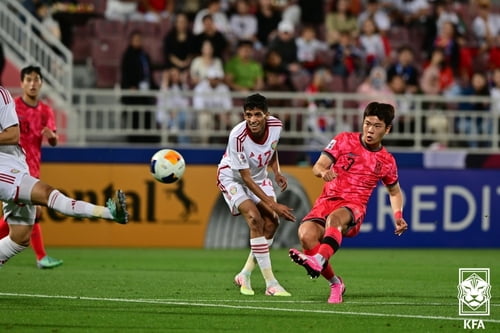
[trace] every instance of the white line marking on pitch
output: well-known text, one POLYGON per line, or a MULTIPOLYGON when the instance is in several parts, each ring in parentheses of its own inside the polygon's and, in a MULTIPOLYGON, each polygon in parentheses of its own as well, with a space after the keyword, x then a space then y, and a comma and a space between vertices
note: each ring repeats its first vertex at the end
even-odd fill
MULTIPOLYGON (((463 317, 430 316, 422 315, 391 314, 364 312, 345 311, 325 310, 314 310, 300 309, 278 308, 233 305, 215 304, 210 304, 197 302, 183 301, 151 300, 116 298, 106 298, 79 296, 49 295, 33 294, 11 293, 0 293, 0 296, 6 296, 39 298, 58 299, 83 300, 90 301, 99 301, 148 304, 156 304, 177 305, 190 306, 222 308, 239 309, 276 311, 287 312, 313 313, 336 314, 361 316, 382 317, 390 317, 405 318, 422 319, 441 320, 464 321, 463 317)), ((500 320, 492 319, 482 319, 483 322, 496 323, 500 323, 500 320)))

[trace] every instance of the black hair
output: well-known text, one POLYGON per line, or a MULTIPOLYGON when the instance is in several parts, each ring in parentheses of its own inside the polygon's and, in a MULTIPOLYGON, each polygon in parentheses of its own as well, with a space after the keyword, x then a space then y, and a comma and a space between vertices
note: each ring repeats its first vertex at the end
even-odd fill
POLYGON ((363 118, 364 119, 369 116, 376 116, 386 124, 386 126, 391 126, 394 118, 395 112, 394 107, 390 104, 385 103, 371 102, 366 107, 364 111, 363 118))
POLYGON ((43 76, 41 72, 41 68, 37 66, 36 66, 31 65, 23 68, 20 73, 20 77, 21 81, 23 81, 25 76, 31 74, 31 73, 35 73, 39 75, 40 78, 43 82, 43 76))
POLYGON ((269 111, 268 110, 268 106, 267 99, 263 96, 260 94, 256 93, 256 94, 251 95, 246 98, 243 105, 243 109, 244 111, 249 110, 259 109, 265 112, 269 111))

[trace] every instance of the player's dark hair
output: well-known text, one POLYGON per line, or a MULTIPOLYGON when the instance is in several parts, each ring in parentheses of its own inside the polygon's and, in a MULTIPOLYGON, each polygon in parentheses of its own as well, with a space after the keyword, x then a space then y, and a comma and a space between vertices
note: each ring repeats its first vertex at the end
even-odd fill
POLYGON ((243 110, 250 110, 259 109, 265 112, 269 111, 268 110, 268 106, 267 99, 263 96, 257 93, 249 96, 245 99, 245 101, 243 105, 243 110))
POLYGON ((38 75, 43 82, 43 76, 41 72, 41 68, 37 66, 33 66, 31 65, 23 68, 22 69, 20 73, 20 77, 21 81, 23 81, 25 76, 30 74, 35 73, 38 75))
POLYGON ((392 125, 392 122, 394 118, 395 112, 394 107, 391 105, 386 103, 370 102, 366 107, 364 111, 363 118, 364 119, 369 116, 377 116, 381 120, 388 126, 392 125))

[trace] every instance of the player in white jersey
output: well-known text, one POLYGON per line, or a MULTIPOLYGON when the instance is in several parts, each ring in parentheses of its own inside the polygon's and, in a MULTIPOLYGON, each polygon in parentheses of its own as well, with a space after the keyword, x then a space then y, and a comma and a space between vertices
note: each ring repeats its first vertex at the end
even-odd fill
POLYGON ((128 222, 128 215, 125 202, 125 197, 122 191, 118 190, 115 197, 107 201, 106 207, 94 205, 90 203, 69 198, 53 187, 30 175, 23 150, 19 143, 20 134, 19 123, 15 109, 15 104, 10 93, 4 87, 0 86, 0 199, 3 203, 3 212, 5 221, 9 224, 10 234, 0 240, 0 267, 9 259, 29 246, 31 230, 35 220, 35 205, 46 206, 66 215, 77 217, 95 217, 113 220, 119 223, 124 224, 128 222))
POLYGON ((277 146, 283 125, 280 120, 270 115, 266 98, 258 93, 247 97, 243 106, 244 121, 236 125, 230 133, 226 150, 218 166, 217 183, 233 215, 243 215, 250 229, 250 254, 241 272, 236 275, 234 279, 235 284, 240 287, 240 292, 245 295, 255 295, 251 285, 250 276, 256 261, 266 282, 266 295, 281 296, 291 296, 280 284, 273 275, 269 250, 279 223, 279 216, 291 221, 296 221, 290 207, 277 203, 272 181, 268 177, 267 168, 271 167, 276 182, 283 192, 287 186, 287 179, 281 174, 277 150, 277 146))

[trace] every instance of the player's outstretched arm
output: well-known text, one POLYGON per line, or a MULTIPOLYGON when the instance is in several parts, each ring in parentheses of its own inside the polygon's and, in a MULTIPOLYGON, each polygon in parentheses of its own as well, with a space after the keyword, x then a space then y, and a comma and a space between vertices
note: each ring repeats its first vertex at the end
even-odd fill
POLYGON ((395 234, 399 236, 405 232, 408 228, 408 226, 402 215, 403 201, 403 197, 401 189, 399 183, 397 183, 387 188, 389 193, 389 197, 394 216, 395 224, 395 234))
POLYGON ((260 198, 262 202, 269 208, 270 212, 274 212, 285 219, 293 222, 297 219, 292 213, 293 209, 285 205, 275 202, 272 197, 267 196, 265 192, 255 183, 252 177, 249 169, 241 169, 239 171, 243 181, 248 188, 258 197, 260 198))

